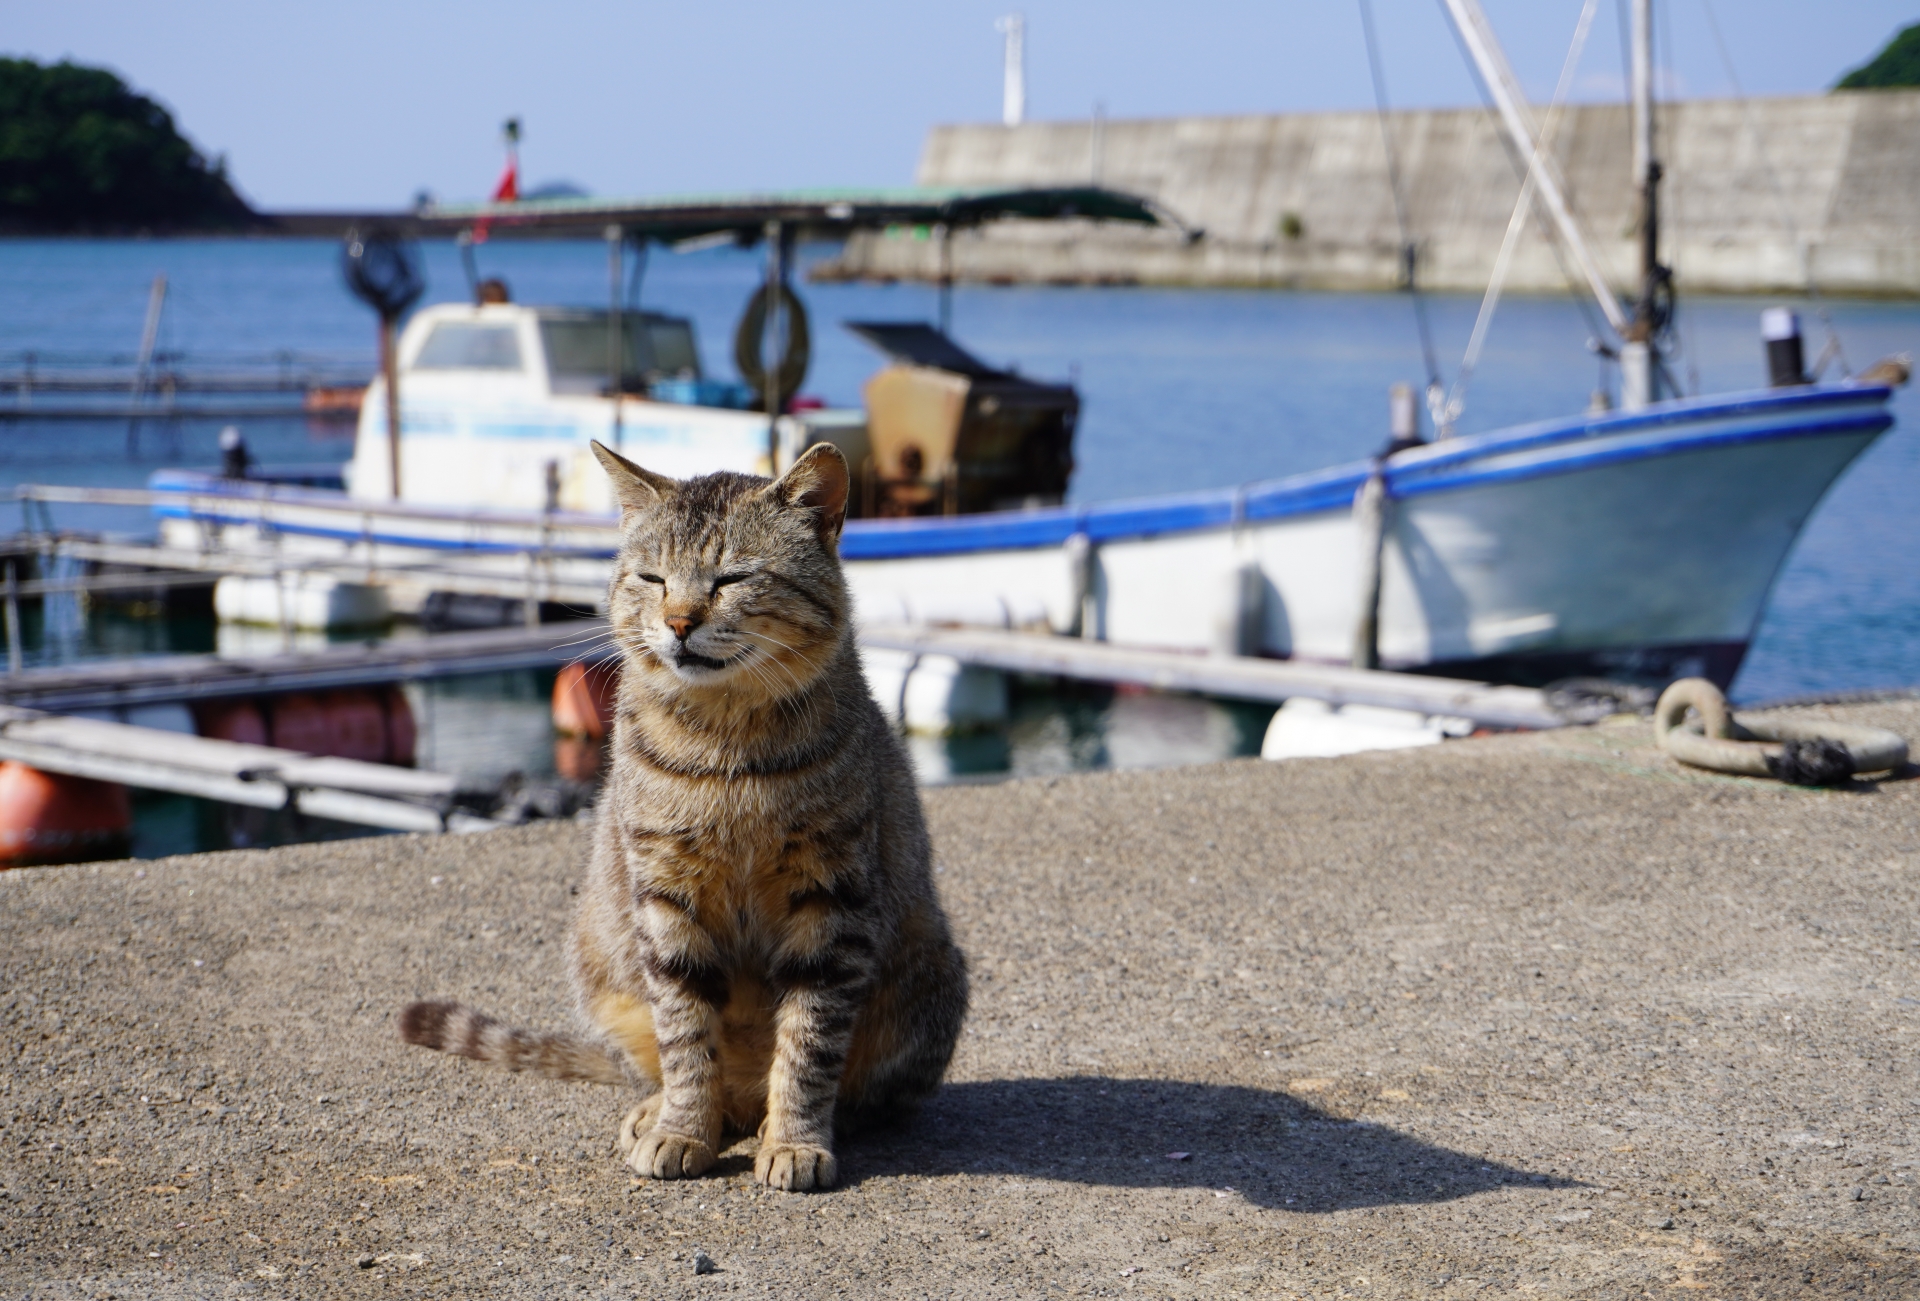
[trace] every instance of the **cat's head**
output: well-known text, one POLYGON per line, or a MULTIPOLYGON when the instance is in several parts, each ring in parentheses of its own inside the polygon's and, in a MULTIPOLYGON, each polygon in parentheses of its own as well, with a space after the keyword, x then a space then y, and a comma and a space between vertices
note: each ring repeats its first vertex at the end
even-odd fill
POLYGON ((592 447, 610 478, 621 507, 623 538, 610 591, 609 618, 631 672, 643 673, 654 688, 674 693, 714 689, 768 699, 789 695, 810 682, 833 656, 849 623, 850 602, 836 552, 848 497, 848 469, 840 452, 828 443, 813 446, 778 480, 722 471, 682 481, 650 472, 596 442, 592 447))

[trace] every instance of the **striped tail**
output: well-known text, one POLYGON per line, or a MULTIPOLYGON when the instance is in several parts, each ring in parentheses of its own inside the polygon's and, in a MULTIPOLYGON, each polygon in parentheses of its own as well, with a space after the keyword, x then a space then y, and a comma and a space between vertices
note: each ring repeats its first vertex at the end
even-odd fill
POLYGON ((418 1002, 407 1007, 399 1017, 399 1035, 409 1043, 496 1065, 513 1072, 531 1072, 553 1079, 590 1082, 615 1086, 635 1084, 636 1080, 602 1048, 571 1035, 532 1032, 510 1027, 462 1004, 447 1002, 418 1002))

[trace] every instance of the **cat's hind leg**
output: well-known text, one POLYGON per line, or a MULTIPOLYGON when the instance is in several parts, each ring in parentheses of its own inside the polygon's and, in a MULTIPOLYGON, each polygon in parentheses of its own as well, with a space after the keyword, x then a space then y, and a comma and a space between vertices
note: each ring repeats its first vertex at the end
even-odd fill
POLYGON ((969 997, 965 957, 944 936, 913 954, 913 960, 894 967, 876 989, 856 1031, 836 1106, 835 1129, 846 1135, 910 1120, 925 1099, 937 1090, 949 1064, 965 1017, 969 997))

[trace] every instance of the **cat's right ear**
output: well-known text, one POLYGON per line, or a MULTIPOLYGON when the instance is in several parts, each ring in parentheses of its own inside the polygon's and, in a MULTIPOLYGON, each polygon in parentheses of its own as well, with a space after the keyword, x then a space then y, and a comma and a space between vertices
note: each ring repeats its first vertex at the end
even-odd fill
POLYGON ((591 444, 592 450, 608 475, 623 514, 650 508, 677 492, 678 484, 676 480, 647 470, 594 440, 591 444))

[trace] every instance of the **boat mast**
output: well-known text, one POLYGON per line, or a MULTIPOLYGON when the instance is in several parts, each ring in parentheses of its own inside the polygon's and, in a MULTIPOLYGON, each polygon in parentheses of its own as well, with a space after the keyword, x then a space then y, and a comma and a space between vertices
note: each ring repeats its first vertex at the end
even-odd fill
POLYGON ((1669 271, 1658 262, 1658 216, 1657 189, 1663 171, 1653 152, 1651 0, 1631 0, 1631 100, 1634 185, 1640 197, 1641 270, 1639 299, 1621 351, 1622 405, 1625 410, 1638 410, 1663 396, 1653 347, 1654 339, 1666 323, 1669 271))

